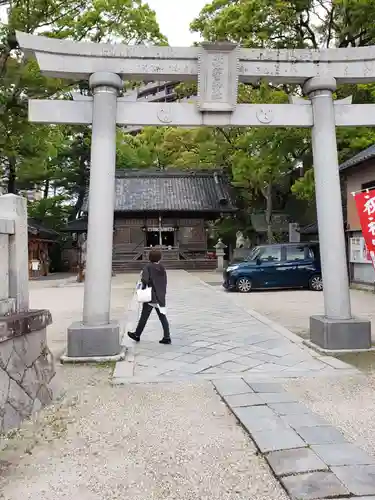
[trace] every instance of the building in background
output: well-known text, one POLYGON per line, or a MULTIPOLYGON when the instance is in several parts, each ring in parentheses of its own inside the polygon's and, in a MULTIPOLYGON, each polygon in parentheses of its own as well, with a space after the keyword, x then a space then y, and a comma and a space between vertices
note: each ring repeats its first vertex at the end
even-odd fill
POLYGON ((48 275, 50 271, 50 264, 51 260, 50 256, 50 252, 53 245, 57 244, 59 237, 59 233, 42 225, 34 219, 29 217, 28 220, 28 244, 29 266, 29 274, 30 278, 35 278, 48 275))
MULTIPOLYGON (((208 243, 210 224, 222 216, 235 213, 236 209, 229 184, 223 174, 217 171, 195 171, 191 172, 143 170, 117 170, 116 175, 116 191, 113 248, 113 270, 119 272, 130 269, 135 270, 142 269, 148 259, 151 248, 160 248, 163 253, 163 262, 166 267, 178 269, 215 269, 217 260, 213 260, 208 243)), ((68 224, 66 230, 74 235, 87 231, 86 217, 68 224)), ((88 207, 87 198, 82 209, 86 216, 88 207)))
POLYGON ((375 189, 375 144, 342 164, 340 167, 340 174, 343 182, 346 218, 346 227, 348 238, 348 254, 350 278, 352 284, 363 287, 369 287, 373 288, 375 283, 375 273, 370 255, 368 254, 362 233, 353 192, 375 189))
POLYGON ((309 224, 299 229, 300 237, 301 241, 303 242, 318 241, 319 239, 317 222, 316 222, 309 224))
MULTIPOLYGON (((133 95, 135 101, 160 103, 165 102, 165 103, 178 101, 185 102, 190 100, 194 100, 194 96, 187 98, 179 99, 178 93, 176 92, 176 88, 179 84, 179 82, 167 82, 152 82, 142 85, 133 91, 128 92, 127 95, 130 99, 133 95)), ((139 126, 130 126, 125 128, 125 131, 131 134, 138 134, 143 128, 139 126)))
POLYGON ((25 197, 29 202, 38 201, 42 200, 44 195, 43 191, 37 188, 28 190, 24 191, 21 191, 18 193, 19 195, 25 197))

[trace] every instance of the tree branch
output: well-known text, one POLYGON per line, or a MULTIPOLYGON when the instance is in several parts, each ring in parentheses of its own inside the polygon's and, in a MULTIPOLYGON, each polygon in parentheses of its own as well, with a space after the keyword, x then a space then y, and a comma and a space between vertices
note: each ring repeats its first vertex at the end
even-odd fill
POLYGON ((310 23, 310 14, 311 13, 307 12, 307 19, 305 20, 304 21, 303 16, 301 13, 300 18, 300 22, 302 26, 306 28, 307 31, 310 35, 310 41, 312 42, 313 46, 314 49, 318 49, 319 47, 317 42, 315 33, 314 32, 309 23, 310 23))
POLYGON ((219 127, 215 127, 216 130, 222 133, 222 134, 230 145, 233 147, 234 147, 233 141, 232 140, 229 135, 223 128, 219 127))

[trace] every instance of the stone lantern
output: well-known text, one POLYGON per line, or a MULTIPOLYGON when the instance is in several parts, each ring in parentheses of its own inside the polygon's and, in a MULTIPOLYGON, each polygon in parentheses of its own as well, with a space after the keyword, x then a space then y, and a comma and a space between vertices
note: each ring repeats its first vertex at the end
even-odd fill
POLYGON ((224 269, 224 258, 225 252, 224 250, 228 247, 223 243, 221 238, 219 238, 219 239, 216 245, 215 245, 217 261, 217 269, 215 270, 222 272, 224 269))

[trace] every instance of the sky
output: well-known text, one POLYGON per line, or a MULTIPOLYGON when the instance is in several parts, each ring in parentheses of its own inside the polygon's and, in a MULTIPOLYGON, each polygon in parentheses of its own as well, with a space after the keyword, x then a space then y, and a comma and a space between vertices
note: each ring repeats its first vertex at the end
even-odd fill
MULTIPOLYGON (((145 0, 156 13, 161 31, 168 38, 170 46, 191 46, 195 41, 199 41, 199 35, 190 33, 189 28, 190 23, 198 16, 201 10, 210 0, 145 0)), ((3 21, 6 16, 6 7, 0 7, 0 17, 3 21)))
POLYGON ((195 17, 197 17, 202 8, 208 3, 208 0, 147 0, 148 4, 156 13, 161 31, 168 39, 170 46, 188 46, 192 45, 194 41, 199 41, 198 35, 190 33, 189 26, 195 17))

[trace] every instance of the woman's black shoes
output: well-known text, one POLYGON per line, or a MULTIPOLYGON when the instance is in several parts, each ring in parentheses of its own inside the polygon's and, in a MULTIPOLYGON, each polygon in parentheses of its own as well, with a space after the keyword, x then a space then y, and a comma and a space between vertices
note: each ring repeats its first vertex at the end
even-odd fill
MULTIPOLYGON (((130 338, 136 342, 140 342, 140 336, 139 336, 134 332, 128 332, 127 334, 129 338, 130 338)), ((171 343, 171 338, 164 338, 159 341, 160 344, 170 345, 171 343)))
POLYGON ((161 344, 170 345, 171 343, 171 338, 164 338, 160 340, 159 343, 161 344))
POLYGON ((140 340, 140 335, 139 337, 136 333, 132 332, 129 332, 127 333, 128 337, 137 342, 141 341, 140 340))

